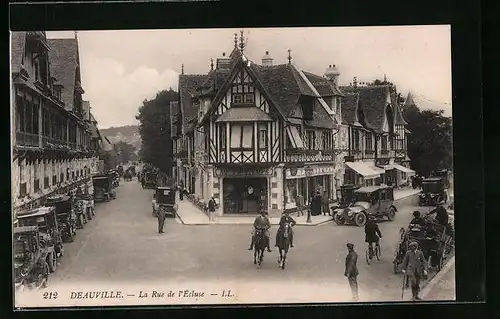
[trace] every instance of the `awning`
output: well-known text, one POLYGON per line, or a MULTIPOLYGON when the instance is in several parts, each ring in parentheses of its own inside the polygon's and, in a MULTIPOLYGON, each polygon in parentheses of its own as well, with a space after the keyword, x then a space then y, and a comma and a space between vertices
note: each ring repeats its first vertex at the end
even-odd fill
POLYGON ((398 164, 393 164, 394 168, 402 172, 409 174, 415 174, 415 171, 398 164))
POLYGON ((304 148, 304 145, 299 133, 297 127, 293 126, 289 126, 286 128, 287 134, 287 135, 291 143, 293 148, 300 148, 298 149, 304 148))
POLYGON ((364 163, 362 162, 345 162, 346 165, 353 170, 364 177, 364 178, 371 179, 380 177, 380 173, 377 172, 364 163))
POLYGON ((374 166, 370 166, 370 168, 376 172, 378 174, 384 174, 385 172, 385 170, 379 167, 374 166))

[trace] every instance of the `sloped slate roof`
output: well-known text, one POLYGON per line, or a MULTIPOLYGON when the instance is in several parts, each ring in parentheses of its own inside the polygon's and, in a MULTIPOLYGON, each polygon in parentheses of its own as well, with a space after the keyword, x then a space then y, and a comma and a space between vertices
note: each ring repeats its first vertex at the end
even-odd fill
POLYGON ((23 59, 26 40, 26 32, 22 31, 23 32, 12 32, 11 41, 11 68, 13 73, 19 72, 23 59))
POLYGON ((304 71, 304 73, 309 80, 316 89, 321 96, 323 97, 341 95, 343 94, 335 87, 331 85, 328 81, 328 80, 323 77, 307 72, 304 71))
POLYGON ((378 133, 382 132, 384 120, 386 105, 387 94, 389 89, 389 85, 382 85, 378 86, 358 86, 356 87, 352 86, 340 88, 347 94, 350 93, 359 93, 359 107, 361 107, 365 118, 365 123, 367 127, 372 129, 378 133))
POLYGON ((47 39, 50 48, 49 55, 50 70, 52 75, 57 79, 59 83, 63 85, 61 94, 61 98, 65 105, 66 109, 71 110, 73 107, 73 102, 76 77, 76 70, 79 63, 78 58, 78 44, 77 39, 47 39))
POLYGON ((358 93, 350 93, 352 94, 347 94, 342 98, 341 105, 342 121, 346 124, 354 125, 356 121, 356 117, 358 105, 359 95, 358 93))
POLYGON ((182 114, 183 124, 184 128, 188 124, 189 120, 197 115, 197 110, 193 107, 192 102, 192 95, 196 94, 196 90, 208 79, 208 75, 184 75, 180 74, 179 77, 179 87, 180 105, 182 114))
POLYGON ((300 95, 316 96, 312 90, 308 86, 298 73, 294 66, 290 64, 286 64, 270 66, 262 66, 254 64, 251 64, 251 68, 256 72, 262 84, 271 96, 271 98, 276 106, 279 107, 281 112, 287 116, 291 115, 298 103, 300 95))
POLYGON ((258 121, 272 121, 272 118, 266 113, 260 109, 256 107, 232 107, 223 113, 215 122, 237 122, 258 121))

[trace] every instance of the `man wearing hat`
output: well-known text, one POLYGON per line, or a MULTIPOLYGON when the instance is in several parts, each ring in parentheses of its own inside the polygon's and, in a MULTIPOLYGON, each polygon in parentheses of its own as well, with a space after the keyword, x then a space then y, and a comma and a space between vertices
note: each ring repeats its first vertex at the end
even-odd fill
POLYGON ((255 230, 256 228, 265 229, 264 234, 266 242, 267 251, 271 253, 270 246, 270 234, 269 229, 271 228, 271 224, 269 219, 267 216, 267 211, 263 210, 261 210, 261 215, 255 218, 253 226, 254 226, 254 230, 252 232, 252 237, 251 244, 248 250, 253 250, 253 247, 255 243, 255 230))
POLYGON ((422 251, 418 250, 418 244, 415 240, 409 244, 409 248, 404 257, 403 262, 403 273, 409 277, 411 286, 413 299, 413 301, 420 300, 422 299, 418 296, 420 289, 420 280, 426 276, 427 276, 427 263, 423 254, 422 251))
POLYGON ((290 216, 289 211, 284 211, 279 223, 279 229, 277 230, 275 247, 279 246, 278 245, 278 239, 281 234, 284 230, 286 224, 288 224, 291 226, 289 230, 290 247, 294 247, 293 242, 293 229, 292 227, 296 225, 296 221, 291 217, 290 216))
MULTIPOLYGON (((365 243, 366 241, 369 245, 369 249, 373 254, 373 243, 375 243, 377 247, 378 245, 379 247, 379 239, 382 238, 382 235, 378 225, 375 221, 375 217, 373 215, 369 215, 368 220, 365 225, 365 243)), ((370 254, 369 258, 372 259, 372 254, 370 254)))
POLYGON ((353 295, 353 300, 357 301, 359 299, 358 294, 358 290, 357 277, 359 274, 357 266, 357 262, 358 256, 354 249, 354 245, 351 243, 347 243, 348 255, 347 253, 345 264, 345 275, 348 279, 349 284, 353 295))
POLYGON ((410 225, 416 225, 423 226, 425 225, 425 221, 424 220, 421 216, 421 215, 419 211, 414 211, 413 214, 414 218, 411 220, 410 225))

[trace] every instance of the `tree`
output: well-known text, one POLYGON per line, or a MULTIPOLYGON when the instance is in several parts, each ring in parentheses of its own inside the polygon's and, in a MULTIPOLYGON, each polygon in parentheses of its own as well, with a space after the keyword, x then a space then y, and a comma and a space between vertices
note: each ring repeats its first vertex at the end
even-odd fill
POLYGON ((418 173, 426 176, 435 169, 452 169, 452 163, 453 159, 452 152, 452 122, 451 118, 443 116, 444 111, 421 110, 416 106, 406 106, 403 111, 405 120, 408 122, 408 128, 411 133, 408 139, 408 154, 411 160, 413 169, 418 173))
POLYGON ((144 100, 136 118, 140 122, 139 127, 139 132, 141 136, 142 144, 139 152, 139 156, 143 162, 150 163, 158 168, 163 172, 170 176, 172 171, 172 142, 170 128, 170 102, 178 100, 178 93, 172 89, 160 91, 153 100, 144 100))
POLYGON ((135 147, 134 145, 121 141, 119 141, 113 145, 113 147, 117 155, 117 161, 119 164, 123 164, 132 161, 136 160, 135 147))

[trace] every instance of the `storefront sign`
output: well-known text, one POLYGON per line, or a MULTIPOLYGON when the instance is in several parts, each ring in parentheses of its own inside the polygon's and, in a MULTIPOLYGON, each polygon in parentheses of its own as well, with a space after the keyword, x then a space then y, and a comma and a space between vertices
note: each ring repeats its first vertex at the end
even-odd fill
POLYGON ((287 169, 286 174, 287 177, 291 177, 300 178, 316 176, 327 175, 331 175, 335 172, 333 167, 331 166, 327 167, 323 166, 316 167, 318 166, 307 166, 309 167, 301 168, 293 168, 287 169))
POLYGON ((264 177, 273 176, 274 168, 255 168, 251 169, 247 168, 231 168, 233 169, 225 168, 217 168, 213 170, 216 177, 243 177, 256 176, 260 176, 264 177))

